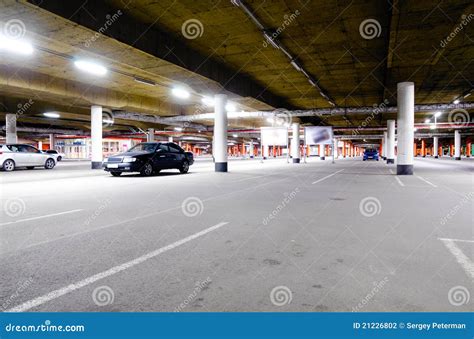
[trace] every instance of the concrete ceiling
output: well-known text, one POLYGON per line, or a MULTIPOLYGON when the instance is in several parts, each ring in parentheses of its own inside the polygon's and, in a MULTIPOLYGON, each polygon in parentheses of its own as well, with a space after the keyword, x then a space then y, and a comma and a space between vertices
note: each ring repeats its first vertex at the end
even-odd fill
MULTIPOLYGON (((0 111, 15 112, 19 106, 32 98, 35 103, 18 121, 27 125, 45 125, 40 116, 44 110, 62 111, 67 118, 54 123, 64 127, 85 128, 90 104, 99 104, 111 109, 163 116, 203 113, 210 110, 200 104, 201 95, 224 92, 243 110, 267 110, 275 108, 302 109, 331 107, 300 71, 293 68, 284 54, 267 43, 259 29, 240 8, 227 1, 197 1, 107 0, 102 2, 73 0, 25 1, 1 0, 0 22, 4 24, 19 19, 26 29, 25 37, 34 43, 37 50, 31 58, 0 53, 0 111), (72 66, 73 59, 81 57, 99 61, 111 70, 105 78, 86 76, 72 66), (178 84, 189 87, 195 93, 188 102, 178 101, 170 96, 170 88, 178 84), (135 82, 134 76, 157 82, 153 87, 135 82), (193 23, 198 32, 182 30, 193 23)), ((265 27, 280 31, 278 38, 335 101, 339 107, 360 106, 396 105, 396 83, 403 81, 415 81, 417 104, 449 103, 474 87, 474 6, 470 0, 430 1, 381 1, 377 0, 329 1, 272 0, 274 1, 245 1, 265 27), (375 33, 361 30, 366 19, 375 24, 375 33), (445 41, 450 34, 454 38, 445 41)), ((365 115, 302 117, 302 123, 355 127, 365 121, 365 115)), ((241 119, 232 121, 232 127, 258 127, 266 122, 261 120, 241 119)), ((379 114, 368 125, 384 125, 387 118, 395 118, 395 114, 379 114)), ((143 128, 148 124, 121 120, 116 129, 125 129, 127 124, 143 128)), ((418 112, 416 121, 421 122, 434 112, 418 112)), ((473 102, 474 94, 462 101, 473 102)), ((148 127, 162 128, 159 123, 148 127)))

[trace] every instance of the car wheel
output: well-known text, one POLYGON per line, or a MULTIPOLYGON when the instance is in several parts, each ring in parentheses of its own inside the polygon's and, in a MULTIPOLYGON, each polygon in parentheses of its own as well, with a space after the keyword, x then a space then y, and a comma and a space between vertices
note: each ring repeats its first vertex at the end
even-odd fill
POLYGON ((111 172, 111 175, 115 177, 117 177, 121 176, 122 172, 111 172))
POLYGON ((60 156, 58 156, 57 159, 58 162, 62 160, 62 157, 60 156))
POLYGON ((34 166, 28 166, 27 169, 30 170, 34 169, 34 166))
POLYGON ((53 169, 55 165, 55 161, 52 159, 50 158, 46 160, 45 165, 45 169, 53 169))
POLYGON ((184 174, 188 172, 189 170, 189 163, 186 161, 184 161, 180 169, 179 168, 180 173, 184 174))
POLYGON ((363 161, 366 161, 366 159, 363 159, 363 161))
POLYGON ((153 168, 151 164, 150 163, 146 163, 141 170, 140 173, 143 176, 150 176, 153 172, 153 168))
POLYGON ((13 171, 15 168, 15 162, 13 160, 9 159, 8 158, 5 162, 4 160, 3 167, 2 165, 4 171, 13 171))

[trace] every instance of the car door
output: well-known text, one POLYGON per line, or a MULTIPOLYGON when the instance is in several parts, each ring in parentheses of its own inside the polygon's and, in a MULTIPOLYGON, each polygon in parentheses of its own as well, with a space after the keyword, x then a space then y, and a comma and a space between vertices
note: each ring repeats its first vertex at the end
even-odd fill
POLYGON ((8 149, 12 152, 11 157, 14 161, 16 166, 18 167, 25 166, 29 166, 29 154, 27 153, 27 149, 22 145, 7 145, 8 149))
POLYGON ((180 147, 173 143, 169 143, 167 144, 170 150, 170 168, 179 168, 181 165, 183 161, 184 157, 184 153, 180 147))
POLYGON ((33 146, 25 145, 26 150, 29 155, 29 165, 32 166, 43 166, 45 163, 48 156, 33 146))
POLYGON ((169 147, 165 144, 160 144, 157 148, 155 154, 153 158, 154 168, 159 169, 166 169, 171 168, 170 156, 170 152, 169 147))

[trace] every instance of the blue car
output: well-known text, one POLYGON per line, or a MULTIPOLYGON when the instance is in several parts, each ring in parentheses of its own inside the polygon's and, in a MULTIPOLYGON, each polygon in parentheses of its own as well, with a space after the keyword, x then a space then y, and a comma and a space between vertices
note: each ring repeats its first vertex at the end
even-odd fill
POLYGON ((379 161, 379 154, 377 150, 373 149, 366 149, 364 152, 363 157, 363 161, 365 161, 371 159, 379 161))

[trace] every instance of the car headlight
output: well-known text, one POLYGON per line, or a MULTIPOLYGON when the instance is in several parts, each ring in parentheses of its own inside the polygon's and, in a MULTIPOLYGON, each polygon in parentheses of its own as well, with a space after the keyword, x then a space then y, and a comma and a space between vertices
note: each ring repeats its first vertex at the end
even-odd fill
POLYGON ((124 157, 123 160, 123 162, 127 163, 130 162, 135 162, 137 159, 133 157, 124 157))

